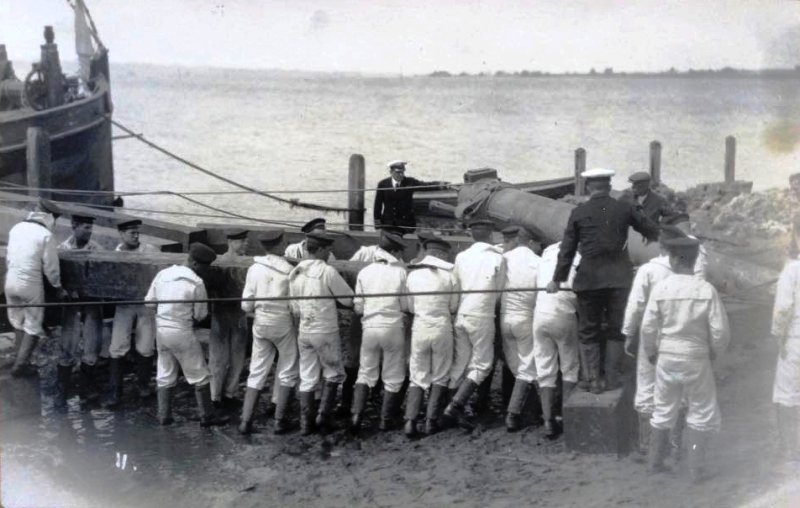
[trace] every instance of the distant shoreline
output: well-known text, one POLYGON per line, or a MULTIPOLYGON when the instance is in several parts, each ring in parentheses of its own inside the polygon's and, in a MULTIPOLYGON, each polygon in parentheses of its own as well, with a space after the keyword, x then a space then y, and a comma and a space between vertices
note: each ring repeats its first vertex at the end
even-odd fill
POLYGON ((736 78, 777 78, 800 79, 800 64, 792 68, 780 68, 755 70, 743 69, 738 69, 727 67, 720 69, 710 69, 679 71, 673 68, 666 71, 656 72, 615 72, 611 67, 600 71, 592 69, 587 73, 574 72, 554 73, 527 70, 511 72, 504 71, 471 73, 464 72, 458 73, 452 73, 448 71, 438 70, 422 76, 436 78, 490 77, 531 78, 574 77, 593 78, 638 77, 645 78, 704 78, 713 77, 736 78))

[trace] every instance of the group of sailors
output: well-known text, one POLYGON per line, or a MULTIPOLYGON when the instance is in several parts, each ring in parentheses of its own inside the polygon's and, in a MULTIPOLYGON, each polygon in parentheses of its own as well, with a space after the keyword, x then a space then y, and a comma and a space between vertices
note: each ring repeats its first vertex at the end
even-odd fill
MULTIPOLYGON (((117 305, 110 347, 110 408, 122 402, 122 358, 135 345, 139 395, 147 398, 155 353, 159 424, 173 424, 172 395, 180 374, 195 388, 202 426, 224 424, 234 408, 249 344, 252 350, 238 429, 245 434, 252 432, 259 396, 274 365, 274 432, 282 435, 295 427, 287 410, 296 393, 300 408, 299 428, 302 435, 334 430, 336 414, 349 413, 348 428, 357 433, 365 424, 363 416, 371 391, 382 385, 379 430, 393 429, 405 399, 403 432, 410 437, 435 433, 449 424, 471 429, 474 425, 469 403, 478 388, 489 384, 496 363, 495 344, 514 383, 504 383, 505 425, 510 432, 522 428, 529 398, 539 407, 547 438, 561 434, 559 401, 567 399, 578 383, 595 395, 622 385, 624 352, 637 357, 635 407, 640 416, 640 451, 649 454, 649 469, 663 471, 673 430, 686 425, 691 477, 702 480, 706 444, 721 422, 711 361, 725 350, 730 340, 726 312, 714 287, 706 281, 701 243, 689 232, 688 216, 672 212, 639 173, 632 176, 633 194, 628 200, 609 196, 612 171, 597 169, 583 173, 589 198, 572 211, 562 240, 536 254, 538 237, 522 226, 503 228, 503 244, 493 245, 494 222, 480 219, 468 223, 473 244, 454 258, 447 238, 421 230, 418 256, 405 264, 403 230, 384 224, 378 245, 362 247, 351 259, 365 263, 352 289, 331 264, 333 239, 322 218, 304 225, 305 241, 288 246, 282 229, 261 231, 257 237, 265 254, 252 258, 240 304, 213 304, 208 362, 194 327, 209 314, 205 279, 214 260, 244 255, 246 230, 228 231, 228 251, 219 258, 209 246, 192 243, 185 263, 159 271, 144 298, 145 305, 117 305), (627 249, 630 227, 661 246, 661 254, 634 272, 627 249), (349 337, 340 335, 339 307, 353 308, 360 330, 349 337), (345 363, 342 351, 359 339, 358 362, 345 363), (248 344, 247 317, 252 318, 252 343, 248 344)), ((7 303, 34 305, 44 300, 43 277, 66 299, 70 294, 61 286, 52 228, 61 211, 52 203, 42 199, 38 209, 9 232, 7 303)), ((781 405, 782 433, 796 451, 799 349, 791 337, 800 336, 798 263, 788 265, 779 285, 774 334, 784 337, 774 400, 781 405)), ((82 397, 94 397, 96 353, 101 336, 99 306, 66 307, 57 376, 64 398, 73 368, 80 363, 82 397)), ((8 308, 9 318, 18 335, 13 375, 31 374, 27 361, 38 337, 44 336, 42 307, 8 308)), ((91 217, 72 216, 73 234, 59 249, 98 249, 91 239, 91 217)), ((138 220, 119 224, 120 250, 144 252, 155 248, 138 241, 138 220)))

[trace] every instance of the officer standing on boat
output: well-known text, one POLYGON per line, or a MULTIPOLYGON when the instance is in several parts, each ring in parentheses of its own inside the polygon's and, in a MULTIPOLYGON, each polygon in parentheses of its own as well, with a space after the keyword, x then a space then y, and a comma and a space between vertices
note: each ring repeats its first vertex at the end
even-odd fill
MULTIPOLYGON (((212 305, 211 329, 209 336, 209 366, 212 374, 211 385, 211 398, 216 407, 227 410, 232 410, 236 408, 239 380, 246 360, 248 332, 246 318, 238 303, 217 302, 212 305)), ((226 230, 227 250, 216 259, 220 261, 232 261, 245 254, 248 231, 239 228, 226 230)))
MULTIPOLYGON (((136 361, 136 369, 139 398, 146 398, 151 395, 149 384, 152 367, 152 361, 155 350, 155 325, 153 313, 143 305, 117 305, 113 323, 110 351, 110 396, 106 404, 109 409, 121 405, 123 385, 123 359, 131 347, 131 333, 135 332, 134 344, 137 352, 136 361)), ((135 219, 121 222, 117 226, 121 241, 114 251, 132 253, 151 253, 160 252, 156 246, 144 243, 139 241, 141 220, 135 219)))
POLYGON ((158 418, 161 425, 173 424, 171 408, 172 394, 179 377, 179 367, 190 386, 194 385, 201 427, 226 424, 227 418, 218 417, 211 402, 209 383, 211 375, 204 358, 202 347, 194 332, 194 325, 208 316, 207 304, 201 300, 207 299, 207 293, 202 277, 217 256, 209 246, 194 242, 189 248, 189 253, 185 264, 172 266, 160 271, 153 280, 145 297, 145 301, 178 300, 193 300, 186 303, 155 303, 146 305, 156 308, 158 355, 156 382, 158 399, 158 418))
MULTIPOLYGON (((96 399, 95 384, 96 380, 95 366, 101 345, 102 331, 102 307, 98 305, 87 305, 82 307, 68 306, 63 309, 61 337, 61 353, 58 363, 57 374, 59 387, 57 405, 65 408, 70 386, 71 373, 75 364, 79 364, 81 376, 80 397, 84 403, 96 399), (82 355, 81 352, 81 338, 83 338, 82 355)), ((74 214, 71 219, 72 235, 58 246, 59 250, 99 251, 103 249, 99 244, 91 239, 94 217, 74 214)), ((82 295, 72 294, 75 299, 86 299, 82 295)))
MULTIPOLYGON (((25 220, 17 224, 10 230, 6 258, 7 269, 5 287, 5 293, 8 304, 23 304, 30 305, 44 302, 44 277, 58 291, 59 299, 65 299, 69 296, 61 285, 60 276, 60 269, 56 243, 52 231, 61 211, 55 203, 45 199, 41 199, 36 210, 30 212, 25 220)), ((39 339, 46 335, 43 328, 44 316, 44 307, 27 307, 7 308, 8 319, 14 329, 16 354, 11 372, 14 377, 33 376, 37 374, 37 369, 28 362, 39 339)))
POLYGON ((567 280, 576 252, 581 252, 581 262, 572 287, 577 295, 579 314, 579 338, 586 365, 592 393, 599 394, 607 390, 606 380, 601 376, 601 358, 603 343, 606 348, 606 375, 614 377, 623 353, 623 337, 621 330, 628 293, 633 277, 633 269, 627 249, 629 228, 632 227, 648 239, 655 240, 658 235, 658 226, 642 214, 639 209, 630 203, 616 200, 609 195, 611 188, 610 180, 615 171, 604 169, 591 169, 582 173, 590 199, 572 210, 561 244, 558 263, 552 280, 547 287, 548 292, 555 293, 562 282, 567 280), (604 320, 608 330, 603 330, 604 320))
POLYGON ((442 187, 441 182, 425 182, 412 177, 405 177, 407 161, 398 160, 388 163, 390 177, 384 179, 379 182, 376 192, 373 211, 375 227, 392 226, 402 228, 405 233, 413 233, 416 226, 416 221, 413 206, 413 195, 416 187, 430 186, 431 190, 442 187))

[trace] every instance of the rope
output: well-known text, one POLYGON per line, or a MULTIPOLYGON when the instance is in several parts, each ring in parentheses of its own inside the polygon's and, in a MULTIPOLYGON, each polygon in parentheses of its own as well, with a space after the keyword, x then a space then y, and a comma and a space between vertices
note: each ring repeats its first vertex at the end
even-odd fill
MULTIPOLYGON (((546 288, 536 287, 516 288, 472 290, 437 291, 372 293, 366 294, 328 295, 283 296, 246 298, 236 297, 225 297, 198 299, 138 300, 102 301, 79 301, 45 302, 34 304, 0 304, 0 308, 54 307, 94 306, 114 304, 115 305, 141 305, 205 303, 227 303, 273 301, 316 300, 341 299, 398 297, 419 296, 451 295, 456 294, 495 294, 513 292, 537 292, 546 291, 546 288)), ((573 291, 567 288, 559 288, 559 291, 573 291)))
POLYGON ((296 199, 288 199, 250 187, 206 169, 186 159, 179 156, 148 140, 142 135, 137 133, 112 119, 110 115, 106 115, 110 122, 128 134, 150 147, 206 175, 252 193, 257 194, 282 203, 287 204, 291 207, 300 207, 319 211, 330 212, 361 212, 362 210, 338 207, 332 207, 318 204, 303 202, 296 199))

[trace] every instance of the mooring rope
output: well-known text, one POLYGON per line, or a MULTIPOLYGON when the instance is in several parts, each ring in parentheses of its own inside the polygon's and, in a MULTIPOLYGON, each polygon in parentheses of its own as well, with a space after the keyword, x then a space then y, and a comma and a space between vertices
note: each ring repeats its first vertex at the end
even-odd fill
POLYGON ((128 134, 150 147, 173 159, 206 175, 224 182, 235 187, 239 188, 288 205, 291 207, 299 207, 326 212, 360 212, 364 210, 330 206, 304 202, 297 199, 289 199, 283 198, 274 194, 262 191, 223 176, 200 166, 178 155, 147 139, 141 134, 139 134, 113 119, 110 115, 105 115, 110 122, 128 134))

